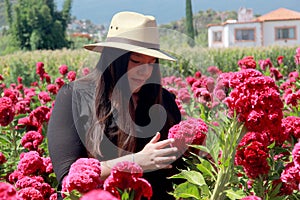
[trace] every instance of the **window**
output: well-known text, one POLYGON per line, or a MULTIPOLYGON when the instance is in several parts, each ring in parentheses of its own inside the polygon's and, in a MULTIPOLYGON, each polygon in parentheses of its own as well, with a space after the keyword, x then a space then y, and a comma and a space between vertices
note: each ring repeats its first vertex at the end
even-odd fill
POLYGON ((235 40, 238 41, 254 41, 254 37, 255 29, 235 29, 235 40))
POLYGON ((213 34, 213 42, 222 42, 222 31, 214 31, 213 34))
POLYGON ((295 36, 295 27, 286 27, 282 28, 275 28, 276 39, 278 40, 283 39, 296 39, 295 36))

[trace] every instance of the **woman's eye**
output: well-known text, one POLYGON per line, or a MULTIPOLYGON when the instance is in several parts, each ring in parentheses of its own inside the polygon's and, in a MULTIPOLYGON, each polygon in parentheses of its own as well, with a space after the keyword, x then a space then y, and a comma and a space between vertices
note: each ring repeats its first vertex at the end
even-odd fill
POLYGON ((132 59, 129 60, 134 63, 139 63, 139 61, 132 59))

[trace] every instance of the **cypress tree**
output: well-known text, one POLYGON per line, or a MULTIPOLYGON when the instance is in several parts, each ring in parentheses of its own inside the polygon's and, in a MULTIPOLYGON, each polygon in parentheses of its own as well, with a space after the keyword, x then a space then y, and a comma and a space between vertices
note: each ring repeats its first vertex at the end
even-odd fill
POLYGON ((194 46, 194 40, 195 34, 193 24, 193 18, 192 5, 191 0, 186 0, 186 33, 190 38, 189 37, 188 43, 190 46, 194 46))

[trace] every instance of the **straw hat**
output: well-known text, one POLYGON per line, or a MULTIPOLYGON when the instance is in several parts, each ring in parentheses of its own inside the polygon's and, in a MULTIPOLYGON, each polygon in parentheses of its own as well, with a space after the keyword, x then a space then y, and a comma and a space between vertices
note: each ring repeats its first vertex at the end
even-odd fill
POLYGON ((106 47, 117 48, 121 49, 135 52, 163 59, 174 61, 177 59, 160 50, 158 28, 156 22, 155 17, 141 14, 134 12, 119 12, 113 16, 109 29, 106 40, 107 41, 98 43, 85 45, 84 48, 88 50, 98 52, 102 52, 103 48, 106 47))

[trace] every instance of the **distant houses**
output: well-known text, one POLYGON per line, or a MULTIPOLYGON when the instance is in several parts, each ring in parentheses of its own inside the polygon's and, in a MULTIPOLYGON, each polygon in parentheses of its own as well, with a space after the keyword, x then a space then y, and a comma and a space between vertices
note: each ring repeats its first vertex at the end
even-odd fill
POLYGON ((228 20, 221 24, 212 24, 208 25, 208 47, 252 47, 259 46, 282 45, 300 45, 300 12, 295 11, 283 8, 280 8, 271 12, 256 18, 253 17, 253 11, 250 9, 240 8, 238 16, 238 20, 228 20))

